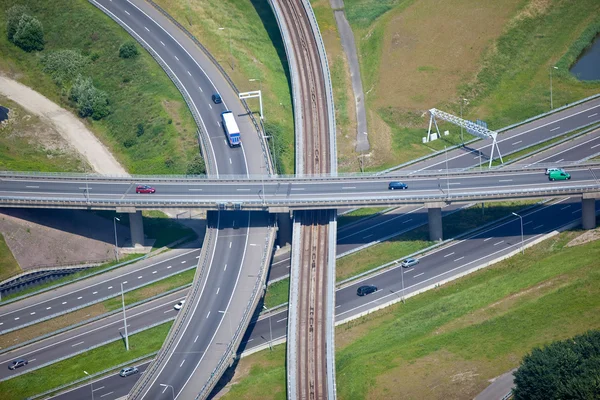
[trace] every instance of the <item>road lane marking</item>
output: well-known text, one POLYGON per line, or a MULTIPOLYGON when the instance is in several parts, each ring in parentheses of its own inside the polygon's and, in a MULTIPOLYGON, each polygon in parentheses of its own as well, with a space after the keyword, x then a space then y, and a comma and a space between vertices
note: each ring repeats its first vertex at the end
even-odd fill
POLYGON ((206 317, 207 318, 208 318, 211 312, 209 311, 206 317))
POLYGON ((454 260, 454 262, 456 262, 465 258, 464 256, 463 256, 459 258, 454 260))
POLYGON ((568 205, 559 209, 561 210, 561 211, 566 209, 570 207, 572 205, 568 205))
POLYGON ((125 10, 124 12, 128 15, 132 15, 127 11, 125 10))
POLYGON ((405 224, 413 220, 411 219, 413 218, 409 219, 403 222, 403 224, 405 224))
POLYGON ((283 318, 279 320, 276 321, 276 323, 279 323, 288 319, 286 316, 285 318, 283 318))
POLYGON ((28 360, 28 362, 31 362, 36 361, 36 358, 28 360))
POLYGON ((81 296, 76 299, 80 300, 82 299, 82 296, 81 296))
POLYGON ((407 269, 407 270, 403 272, 406 273, 410 272, 414 270, 414 268, 409 268, 411 269, 407 269))
POLYGON ((298 191, 302 191, 306 189, 302 188, 293 188, 290 190, 294 191, 294 190, 298 191))
MULTIPOLYGON (((232 160, 230 157, 229 160, 230 164, 232 164, 232 160)), ((226 140, 225 143, 227 143, 226 140)))
POLYGON ((225 272, 227 268, 227 264, 225 264, 224 269, 225 272))
MULTIPOLYGON (((212 108, 212 106, 209 102, 209 106, 211 110, 212 108)), ((219 125, 218 121, 217 124, 218 125, 219 125)))
POLYGON ((203 90, 200 86, 199 89, 202 93, 203 91, 203 90))
POLYGON ((21 318, 19 317, 15 317, 14 320, 18 320, 21 318))
POLYGON ((559 126, 560 127, 555 127, 557 128, 550 129, 550 132, 557 130, 561 127, 559 126))
POLYGON ((174 311, 174 309, 170 309, 165 311, 164 312, 164 313, 168 313, 169 312, 174 311))
POLYGON ((232 242, 229 243, 229 248, 233 247, 232 246, 232 242))
POLYGON ((198 341, 199 335, 197 335, 194 340, 194 343, 196 343, 197 339, 198 341))
POLYGON ((176 56, 174 56, 177 61, 179 61, 179 58, 176 56))
POLYGON ((30 315, 35 315, 35 312, 31 312, 30 315))
POLYGON ((192 76, 190 72, 188 70, 187 72, 189 76, 192 76))
POLYGON ((343 187, 341 188, 345 190, 350 189, 356 189, 356 187, 354 186, 351 186, 347 187, 343 187))
POLYGON ((156 274, 157 272, 158 271, 153 271, 152 274, 156 274))
POLYGON ((369 234, 371 235, 364 236, 363 239, 366 239, 373 236, 373 234, 369 234))
POLYGON ((446 255, 444 255, 444 259, 446 257, 448 257, 455 254, 455 252, 451 252, 453 253, 450 253, 446 255))
POLYGON ((141 279, 142 277, 143 276, 138 276, 137 279, 141 279))
MULTIPOLYGON (((47 307, 46 310, 50 310, 51 308, 52 307, 47 307)), ((97 293, 97 292, 96 291, 96 293, 97 293)))
POLYGON ((110 395, 114 393, 113 391, 110 392, 102 395, 99 397, 104 397, 110 395))
POLYGON ((489 237, 483 240, 484 242, 488 241, 492 239, 492 237, 489 237))
POLYGON ((541 225, 539 225, 533 228, 535 230, 544 226, 542 223, 541 225))
POLYGON ((171 269, 172 267, 170 264, 168 267, 167 265, 167 269, 171 269))
POLYGON ((282 260, 272 263, 272 265, 274 265, 290 260, 290 257, 286 258, 282 260))
POLYGON ((238 188, 235 190, 240 191, 249 191, 252 189, 246 188, 238 188))
POLYGON ((504 240, 501 241, 496 243, 493 245, 496 246, 504 242, 504 240))
POLYGON ((61 303, 63 304, 61 305, 64 305, 68 303, 65 301, 61 303))
POLYGON ((183 264, 187 262, 186 260, 185 260, 180 263, 183 264))
POLYGON ((526 222, 522 225, 524 226, 532 223, 534 221, 529 221, 527 222, 526 222))
POLYGON ((595 148, 599 146, 600 146, 600 144, 596 144, 598 145, 591 146, 591 149, 595 148))
POLYGON ((97 391, 105 388, 105 386, 104 386, 97 388, 93 389, 93 391, 97 391))
POLYGON ((187 189, 190 191, 201 191, 204 189, 187 189))
POLYGON ((514 180, 510 179, 507 179, 503 180, 499 180, 499 182, 511 182, 514 180))
POLYGON ((586 117, 590 118, 595 116, 599 114, 598 113, 594 113, 589 115, 586 117))
POLYGON ((578 213, 581 209, 579 209, 574 211, 573 210, 572 214, 578 213))
POLYGON ((26 188, 37 189, 40 187, 38 186, 26 186, 26 188))
POLYGON ((150 31, 145 25, 144 27, 149 33, 150 31))
POLYGON ((109 290, 113 288, 112 286, 109 286, 108 289, 109 290))
POLYGON ((216 293, 218 296, 219 290, 220 292, 220 287, 218 288, 217 289, 216 293))
POLYGON ((414 276, 414 278, 416 278, 420 276, 424 275, 424 273, 421 273, 414 276))
POLYGON ((164 42, 160 41, 160 43, 164 46, 166 46, 164 42))
POLYGON ((82 342, 79 342, 75 344, 74 344, 70 346, 73 347, 80 345, 84 343, 84 341, 80 341, 82 342))
POLYGON ((520 141, 519 141, 512 143, 513 146, 518 144, 523 142, 522 141, 521 139, 520 141))

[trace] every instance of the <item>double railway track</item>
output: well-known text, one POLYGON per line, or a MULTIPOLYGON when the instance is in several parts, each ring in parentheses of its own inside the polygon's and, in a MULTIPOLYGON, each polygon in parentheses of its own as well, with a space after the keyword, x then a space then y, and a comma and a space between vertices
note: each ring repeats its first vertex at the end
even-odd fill
MULTIPOLYGON (((296 339, 288 343, 296 346, 296 388, 288 388, 288 393, 294 393, 298 399, 324 399, 328 398, 326 346, 328 255, 330 210, 296 212, 295 219, 301 223, 301 239, 300 246, 297 315, 296 332, 289 332, 296 339)), ((310 20, 302 0, 277 0, 290 36, 291 50, 296 61, 295 69, 299 78, 299 87, 294 89, 299 99, 302 110, 298 113, 302 119, 303 154, 295 155, 303 158, 304 171, 296 171, 301 174, 312 174, 329 173, 331 169, 329 152, 330 144, 329 120, 323 71, 317 45, 317 40, 311 27, 310 20)))

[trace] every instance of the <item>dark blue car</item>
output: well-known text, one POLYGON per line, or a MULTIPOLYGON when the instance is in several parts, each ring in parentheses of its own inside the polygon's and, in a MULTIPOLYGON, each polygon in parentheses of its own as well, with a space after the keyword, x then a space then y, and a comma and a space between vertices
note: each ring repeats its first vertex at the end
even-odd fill
POLYGON ((406 189, 408 188, 408 185, 402 182, 398 181, 392 181, 391 183, 390 181, 388 188, 389 190, 406 189))
POLYGON ((214 93, 212 96, 212 100, 215 104, 219 104, 222 103, 222 99, 220 95, 218 93, 214 93))

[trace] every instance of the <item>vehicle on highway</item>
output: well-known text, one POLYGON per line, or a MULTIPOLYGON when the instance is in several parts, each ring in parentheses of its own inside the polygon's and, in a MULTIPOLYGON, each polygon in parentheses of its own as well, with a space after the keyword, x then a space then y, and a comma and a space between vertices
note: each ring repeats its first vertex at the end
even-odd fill
POLYGON ((222 103, 222 99, 219 93, 214 93, 212 96, 212 100, 215 104, 219 104, 222 103))
POLYGON ((357 290, 357 295, 360 296, 364 296, 377 291, 377 287, 373 285, 362 285, 364 286, 360 286, 357 290))
POLYGON ((415 258, 406 258, 401 264, 402 267, 407 268, 417 265, 419 262, 419 260, 415 258))
POLYGON ((561 168, 551 167, 546 169, 545 174, 548 175, 552 172, 556 171, 560 171, 564 172, 565 171, 561 168))
POLYGON ((139 371, 137 367, 126 367, 121 370, 119 374, 121 377, 125 377, 138 373, 139 371))
POLYGON ((404 189, 408 189, 408 185, 405 183, 398 181, 393 181, 389 183, 388 188, 389 190, 404 189))
POLYGON ((241 145, 241 141, 240 132, 239 128, 235 120, 234 115, 232 111, 226 111, 221 113, 222 123, 223 128, 228 140, 229 147, 236 147, 241 145))
POLYGON ((136 188, 136 193, 140 193, 149 194, 155 193, 156 189, 152 187, 147 185, 138 185, 136 188))
POLYGON ((550 181, 561 180, 568 180, 572 177, 568 173, 562 170, 558 170, 560 171, 553 171, 549 173, 548 177, 550 181))
POLYGON ((14 361, 8 366, 9 371, 10 370, 14 370, 17 368, 24 366, 28 364, 28 362, 27 360, 19 359, 14 361))
POLYGON ((175 310, 180 310, 183 306, 185 302, 185 300, 181 300, 181 301, 177 303, 174 307, 175 310))

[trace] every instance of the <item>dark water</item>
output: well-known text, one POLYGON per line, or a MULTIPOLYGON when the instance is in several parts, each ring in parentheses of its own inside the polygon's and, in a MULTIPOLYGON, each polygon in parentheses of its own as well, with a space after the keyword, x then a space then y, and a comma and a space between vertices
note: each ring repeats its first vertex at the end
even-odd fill
POLYGON ((5 120, 8 119, 8 115, 9 109, 2 106, 0 106, 0 122, 5 120))
POLYGON ((585 50, 571 69, 570 72, 575 75, 578 79, 586 81, 596 80, 600 80, 600 35, 598 35, 590 47, 585 50))

